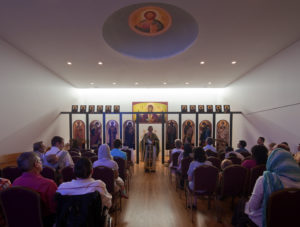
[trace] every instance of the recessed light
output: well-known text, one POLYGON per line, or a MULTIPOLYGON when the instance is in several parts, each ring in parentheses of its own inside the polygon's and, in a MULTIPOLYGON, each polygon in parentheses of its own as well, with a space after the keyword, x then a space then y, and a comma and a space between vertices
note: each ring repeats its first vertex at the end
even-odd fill
POLYGON ((115 85, 118 83, 114 82, 111 84, 115 85))
POLYGON ((98 64, 99 65, 103 65, 103 62, 99 61, 98 64))
POLYGON ((68 65, 72 65, 72 62, 67 62, 68 65))
POLYGON ((206 63, 203 61, 200 62, 201 66, 202 65, 206 63))
POLYGON ((163 82, 164 85, 168 84, 166 83, 168 82, 163 82))
POLYGON ((138 85, 140 83, 136 82, 135 81, 135 85, 138 85))
POLYGON ((236 61, 232 61, 231 64, 236 64, 237 62, 236 61))
POLYGON ((185 82, 186 85, 189 85, 189 82, 185 82))
POLYGON ((94 85, 94 82, 91 82, 90 85, 94 85))
POLYGON ((209 85, 211 85, 213 83, 209 81, 208 84, 209 85))

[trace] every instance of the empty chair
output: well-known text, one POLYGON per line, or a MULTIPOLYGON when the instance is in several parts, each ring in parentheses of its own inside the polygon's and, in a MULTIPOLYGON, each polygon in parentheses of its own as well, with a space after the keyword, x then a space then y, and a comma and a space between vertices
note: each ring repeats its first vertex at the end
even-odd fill
POLYGON ((293 189, 285 189, 272 193, 268 200, 267 206, 266 219, 268 227, 280 227, 284 226, 293 227, 297 227, 300 225, 298 215, 299 215, 300 193, 300 189, 293 189))
POLYGON ((56 194, 57 208, 57 212, 56 227, 71 227, 92 226, 97 226, 102 227, 106 226, 105 223, 106 216, 107 214, 103 212, 102 206, 101 197, 98 191, 90 193, 81 195, 66 195, 62 196, 62 195, 58 193, 56 194))
POLYGON ((43 227, 43 224, 41 214, 41 206, 40 195, 36 192, 27 188, 21 187, 12 187, 5 190, 0 193, 0 198, 3 210, 5 214, 7 223, 9 227, 17 227, 24 226, 37 227, 43 227))
POLYGON ((47 166, 43 167, 43 168, 41 172, 41 175, 46 178, 51 179, 54 181, 56 180, 56 174, 55 169, 54 169, 50 167, 47 166))
POLYGON ((22 169, 21 171, 18 167, 14 166, 7 166, 9 167, 5 167, 2 171, 2 177, 10 180, 11 183, 13 183, 13 181, 17 178, 22 175, 22 169))
POLYGON ((61 170, 61 174, 62 176, 63 182, 66 182, 71 181, 76 178, 75 176, 73 167, 69 166, 66 167, 65 167, 61 170))
MULTIPOLYGON (((219 171, 217 167, 207 165, 203 165, 198 167, 194 170, 194 187, 193 189, 188 186, 186 187, 187 193, 186 203, 189 199, 189 204, 191 205, 194 197, 204 196, 204 195, 208 196, 208 209, 210 209, 210 202, 211 198, 215 193, 217 188, 218 182, 219 171)), ((193 220, 193 209, 191 209, 192 213, 192 222, 193 220)))
POLYGON ((213 165, 214 166, 219 169, 220 169, 221 165, 221 160, 220 159, 216 157, 211 156, 206 159, 211 162, 213 165))
POLYGON ((189 157, 185 158, 184 157, 181 161, 181 167, 180 171, 177 171, 176 174, 176 189, 181 186, 185 186, 185 182, 186 182, 188 177, 187 174, 189 167, 189 166, 193 159, 189 157))

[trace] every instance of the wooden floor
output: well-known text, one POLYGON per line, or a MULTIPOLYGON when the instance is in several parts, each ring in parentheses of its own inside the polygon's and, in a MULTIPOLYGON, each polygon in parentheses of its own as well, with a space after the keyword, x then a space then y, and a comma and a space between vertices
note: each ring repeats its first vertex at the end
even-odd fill
POLYGON ((190 211, 185 209, 185 199, 184 192, 181 190, 181 199, 175 188, 175 177, 174 177, 171 185, 168 173, 168 168, 157 162, 157 173, 144 173, 143 164, 135 165, 135 169, 130 186, 129 200, 123 200, 123 209, 118 222, 118 227, 192 227, 196 226, 211 227, 224 227, 231 226, 230 222, 231 220, 232 212, 229 208, 230 201, 225 202, 222 207, 224 207, 222 218, 222 224, 217 222, 214 202, 212 202, 212 206, 210 210, 207 209, 207 200, 198 200, 198 208, 194 216, 194 223, 192 225, 190 211))

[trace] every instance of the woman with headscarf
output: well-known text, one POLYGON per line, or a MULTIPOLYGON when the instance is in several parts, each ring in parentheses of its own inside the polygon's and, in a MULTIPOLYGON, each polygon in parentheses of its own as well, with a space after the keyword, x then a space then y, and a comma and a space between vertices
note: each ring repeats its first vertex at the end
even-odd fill
POLYGON ((290 153, 281 148, 276 148, 271 154, 268 159, 266 166, 266 170, 263 175, 258 178, 254 187, 250 200, 246 203, 245 208, 245 214, 247 214, 251 221, 255 223, 259 227, 263 226, 264 227, 266 226, 266 212, 267 204, 268 200, 272 193, 285 188, 300 188, 300 169, 298 165, 290 153))
POLYGON ((114 171, 115 181, 115 192, 120 190, 122 195, 122 197, 127 198, 129 197, 126 194, 124 183, 124 182, 119 176, 118 169, 119 169, 118 165, 113 159, 111 155, 109 146, 106 144, 101 144, 103 145, 99 146, 98 153, 98 160, 93 163, 93 168, 95 168, 101 166, 107 167, 113 170, 114 171))

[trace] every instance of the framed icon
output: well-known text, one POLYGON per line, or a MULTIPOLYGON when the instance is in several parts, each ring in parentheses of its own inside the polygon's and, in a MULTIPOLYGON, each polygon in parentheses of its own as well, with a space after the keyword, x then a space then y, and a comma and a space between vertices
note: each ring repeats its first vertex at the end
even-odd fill
POLYGON ((78 110, 78 105, 72 105, 72 112, 75 113, 76 112, 77 114, 78 110))
POLYGON ((118 105, 114 105, 114 113, 119 113, 120 111, 120 106, 118 105))
POLYGON ((221 105, 217 105, 216 104, 215 109, 217 113, 221 113, 222 111, 222 106, 221 105))
POLYGON ((81 113, 85 113, 86 111, 86 105, 80 105, 80 111, 81 113))
POLYGON ((196 105, 190 105, 190 111, 191 113, 195 113, 196 111, 196 105))
POLYGON ((105 113, 111 113, 111 107, 113 106, 109 105, 106 105, 105 108, 105 113))
POLYGON ((97 105, 97 113, 103 113, 103 105, 97 105))
POLYGON ((187 105, 181 105, 181 112, 187 112, 187 105))
POLYGON ((95 106, 93 105, 89 105, 89 109, 88 112, 90 113, 94 113, 95 111, 95 106))
POLYGON ((207 106, 207 111, 208 113, 212 113, 213 111, 213 105, 207 105, 206 108, 207 106))
POLYGON ((199 113, 203 113, 204 111, 204 105, 198 105, 198 111, 199 113))
POLYGON ((225 113, 229 113, 230 111, 230 105, 224 105, 224 111, 225 113))

